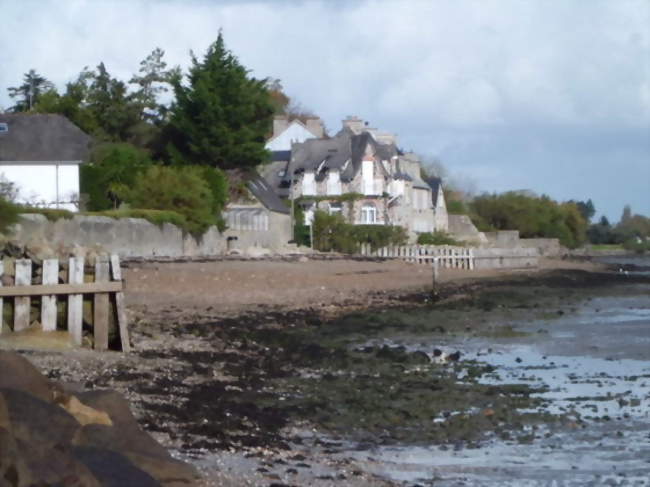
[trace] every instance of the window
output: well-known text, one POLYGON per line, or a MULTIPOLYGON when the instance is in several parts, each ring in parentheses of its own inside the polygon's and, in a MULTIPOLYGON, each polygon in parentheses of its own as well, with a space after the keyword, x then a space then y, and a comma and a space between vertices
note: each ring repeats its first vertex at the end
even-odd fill
POLYGON ((340 214, 342 211, 342 204, 339 202, 333 202, 329 203, 329 214, 331 215, 340 214))
POLYGON ((361 213, 361 224, 373 224, 377 223, 377 212, 376 207, 372 204, 367 203, 362 206, 361 213))

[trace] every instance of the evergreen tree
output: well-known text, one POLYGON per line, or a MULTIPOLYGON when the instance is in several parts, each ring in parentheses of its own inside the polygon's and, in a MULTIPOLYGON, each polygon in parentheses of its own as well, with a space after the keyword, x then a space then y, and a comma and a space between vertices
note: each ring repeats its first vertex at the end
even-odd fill
POLYGON ((33 68, 23 76, 23 84, 17 87, 11 87, 7 88, 9 95, 12 99, 17 97, 17 103, 12 107, 11 111, 18 112, 31 111, 34 106, 38 103, 40 97, 45 93, 56 90, 53 83, 37 73, 33 68))
POLYGON ((165 93, 169 90, 166 85, 170 84, 173 79, 179 76, 180 68, 177 67, 167 70, 167 63, 163 60, 164 52, 161 48, 155 48, 140 64, 139 74, 133 76, 129 82, 131 84, 135 84, 139 87, 133 96, 135 101, 141 105, 141 111, 140 115, 142 120, 151 121, 155 123, 161 122, 165 118, 166 107, 158 102, 158 96, 165 93))
POLYGON ((265 148, 265 138, 270 132, 273 110, 265 80, 258 80, 249 76, 248 72, 225 46, 222 33, 210 47, 201 62, 192 54, 192 64, 188 77, 189 84, 185 86, 179 76, 172 81, 176 99, 171 109, 170 128, 171 143, 168 149, 172 162, 207 165, 223 169, 244 168, 254 167, 268 160, 268 153, 265 148))

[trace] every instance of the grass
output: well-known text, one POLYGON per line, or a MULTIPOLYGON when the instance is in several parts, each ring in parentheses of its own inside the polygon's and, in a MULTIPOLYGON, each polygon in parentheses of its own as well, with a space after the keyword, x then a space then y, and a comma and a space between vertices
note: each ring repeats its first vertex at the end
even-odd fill
POLYGON ((599 251, 603 251, 622 250, 623 246, 620 244, 593 244, 589 246, 591 250, 599 251))

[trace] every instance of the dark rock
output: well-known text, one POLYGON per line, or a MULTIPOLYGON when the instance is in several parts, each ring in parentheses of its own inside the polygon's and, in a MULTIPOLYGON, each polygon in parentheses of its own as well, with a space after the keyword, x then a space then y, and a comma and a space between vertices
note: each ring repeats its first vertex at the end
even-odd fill
POLYGON ((41 447, 45 449, 64 444, 70 444, 72 439, 81 426, 75 419, 62 408, 54 404, 43 401, 22 391, 11 389, 0 389, 0 395, 4 396, 11 424, 11 431, 14 437, 30 445, 41 447))
POLYGON ((102 487, 122 487, 127 486, 150 487, 160 487, 161 484, 148 474, 138 468, 127 458, 119 453, 104 449, 89 447, 75 447, 73 450, 73 456, 86 466, 100 482, 102 487))
POLYGON ((44 376, 26 359, 22 356, 16 353, 4 351, 0 351, 0 388, 16 389, 30 394, 44 401, 51 401, 52 397, 52 383, 44 376))

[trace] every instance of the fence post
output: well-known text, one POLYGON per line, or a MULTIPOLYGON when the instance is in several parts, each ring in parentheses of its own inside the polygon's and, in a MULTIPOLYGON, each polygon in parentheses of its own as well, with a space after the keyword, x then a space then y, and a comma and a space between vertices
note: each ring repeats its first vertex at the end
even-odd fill
MULTIPOLYGON (((1 333, 2 335, 4 322, 3 317, 4 317, 3 310, 3 299, 4 298, 0 297, 0 335, 1 333)), ((0 287, 2 287, 2 278, 4 274, 4 260, 0 260, 0 287)))
MULTIPOLYGON (((125 309, 124 295, 123 291, 115 293, 116 314, 122 349, 123 352, 130 352, 130 343, 125 309)), ((118 281, 122 280, 119 256, 113 253, 110 258, 111 264, 112 276, 113 280, 118 281)))
POLYGON ((437 296, 438 292, 438 283, 439 277, 438 272, 439 274, 438 263, 438 257, 434 257, 433 260, 432 264, 433 268, 432 287, 432 294, 434 297, 437 296))
MULTIPOLYGON (((41 296, 41 322, 43 331, 55 331, 57 324, 57 299, 55 295, 41 296)), ((58 259, 47 259, 42 261, 42 284, 45 285, 58 284, 59 263, 58 259)))
MULTIPOLYGON (((94 293, 93 319, 94 341, 94 348, 100 350, 108 350, 108 343, 109 293, 94 293)), ((110 280, 109 275, 109 261, 107 256, 97 256, 95 266, 95 282, 106 282, 110 280)))
MULTIPOLYGON (((18 297, 14 298, 14 332, 23 330, 29 327, 30 323, 30 297, 18 297)), ((31 285, 32 262, 28 259, 17 259, 15 262, 15 284, 18 286, 27 286, 31 285)))
POLYGON ((469 250, 468 248, 468 253, 469 257, 468 258, 469 264, 469 268, 470 270, 474 270, 475 266, 473 251, 474 250, 470 248, 469 250))
MULTIPOLYGON (((83 299, 83 296, 80 294, 68 295, 68 321, 67 319, 68 332, 72 335, 73 343, 78 346, 82 346, 83 299)), ((69 284, 82 284, 84 280, 84 257, 72 257, 69 259, 68 280, 69 284)))

